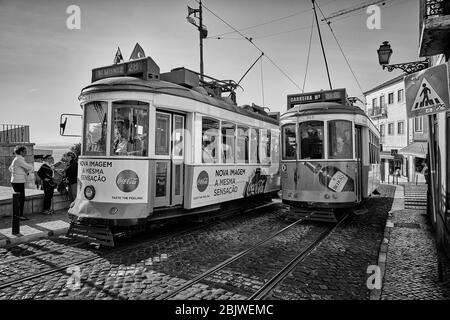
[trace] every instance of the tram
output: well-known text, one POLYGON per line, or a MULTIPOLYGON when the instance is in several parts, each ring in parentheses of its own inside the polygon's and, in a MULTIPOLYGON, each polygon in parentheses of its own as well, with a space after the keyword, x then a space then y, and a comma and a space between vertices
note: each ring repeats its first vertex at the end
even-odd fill
POLYGON ((184 68, 177 68, 165 73, 160 73, 160 68, 150 56, 92 70, 92 83, 83 89, 79 98, 83 112, 82 152, 78 162, 78 194, 69 211, 71 222, 69 235, 85 236, 99 240, 106 245, 114 245, 114 236, 163 219, 202 214, 233 208, 242 209, 272 197, 280 190, 279 151, 280 134, 279 125, 280 113, 271 113, 254 104, 242 106, 237 106, 235 91, 237 84, 230 80, 221 81, 184 68))
POLYGON ((292 95, 288 95, 288 111, 281 116, 282 153, 281 162, 281 178, 283 203, 288 204, 292 213, 301 216, 308 217, 312 220, 323 221, 336 221, 336 213, 339 209, 356 207, 380 185, 380 175, 379 134, 378 130, 364 111, 350 102, 345 89, 332 90, 292 95))

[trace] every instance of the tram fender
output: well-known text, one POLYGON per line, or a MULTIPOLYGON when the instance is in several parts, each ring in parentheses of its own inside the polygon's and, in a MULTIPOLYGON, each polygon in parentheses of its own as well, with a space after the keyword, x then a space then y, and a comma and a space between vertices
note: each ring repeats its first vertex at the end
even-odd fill
POLYGON ((89 218, 113 220, 136 219, 146 219, 150 214, 150 207, 148 203, 138 204, 108 203, 100 203, 94 202, 84 199, 76 199, 73 205, 69 210, 68 213, 76 216, 80 218, 89 218))

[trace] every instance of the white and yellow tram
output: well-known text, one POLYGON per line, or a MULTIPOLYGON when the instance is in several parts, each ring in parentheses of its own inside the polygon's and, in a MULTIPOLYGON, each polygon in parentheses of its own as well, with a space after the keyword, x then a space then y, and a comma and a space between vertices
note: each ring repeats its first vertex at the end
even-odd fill
POLYGON ((78 180, 78 194, 69 211, 72 234, 83 233, 95 237, 95 230, 101 230, 110 243, 113 234, 118 230, 144 224, 156 220, 220 210, 233 204, 237 207, 242 208, 262 199, 277 193, 280 189, 279 154, 279 113, 268 113, 262 108, 255 105, 240 107, 236 105, 234 91, 236 84, 231 81, 221 81, 198 74, 184 68, 178 68, 166 73, 160 73, 159 66, 150 58, 141 59, 92 70, 92 83, 83 89, 79 98, 83 112, 82 154, 79 158, 78 180))
POLYGON ((291 206, 291 211, 299 215, 307 216, 313 212, 311 220, 328 221, 335 221, 334 213, 336 209, 353 207, 369 196, 380 184, 379 132, 363 110, 349 102, 345 89, 334 90, 292 95, 288 95, 288 111, 281 116, 282 148, 281 173, 282 195, 283 202, 291 206))

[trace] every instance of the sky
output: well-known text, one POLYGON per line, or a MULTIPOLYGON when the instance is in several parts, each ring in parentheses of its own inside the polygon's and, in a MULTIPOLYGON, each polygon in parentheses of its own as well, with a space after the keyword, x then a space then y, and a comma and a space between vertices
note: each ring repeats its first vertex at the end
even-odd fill
MULTIPOLYGON (((59 118, 62 113, 81 113, 78 97, 82 89, 90 83, 91 69, 112 64, 118 46, 127 62, 136 42, 141 45, 147 56, 151 56, 163 73, 180 66, 199 71, 199 38, 197 29, 186 21, 187 7, 198 8, 196 0, 131 0, 127 1, 109 0, 0 0, 0 92, 2 99, 0 103, 0 124, 22 124, 30 126, 31 141, 38 144, 75 143, 79 138, 59 137, 59 118), (80 29, 67 29, 66 22, 70 15, 66 10, 71 4, 80 7, 80 29)), ((255 103, 267 107, 273 111, 286 112, 287 94, 300 93, 305 75, 313 14, 310 0, 204 0, 204 21, 210 38, 204 40, 204 56, 205 74, 215 78, 239 80, 261 53, 252 44, 236 33, 221 35, 234 30, 218 18, 219 17, 238 30, 265 23, 261 26, 241 31, 244 36, 253 38, 253 42, 266 54, 246 76, 237 92, 238 105, 255 103)), ((381 29, 369 30, 366 22, 370 16, 365 9, 333 19, 331 26, 364 92, 401 74, 397 71, 389 73, 379 66, 376 51, 383 41, 390 41, 394 52, 390 63, 418 61, 419 29, 419 0, 388 0, 381 8, 381 29)), ((347 89, 349 96, 364 97, 327 25, 320 25, 333 87, 347 89)), ((329 88, 324 61, 316 27, 314 30, 305 91, 316 91, 329 88)), ((316 0, 325 15, 367 2, 362 0, 316 0)))

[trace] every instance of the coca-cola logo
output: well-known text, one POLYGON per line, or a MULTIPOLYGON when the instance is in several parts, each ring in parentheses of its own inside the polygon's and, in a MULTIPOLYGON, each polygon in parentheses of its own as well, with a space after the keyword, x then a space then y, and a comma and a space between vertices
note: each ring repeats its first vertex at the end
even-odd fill
POLYGON ((262 175, 260 169, 256 169, 252 175, 250 177, 244 190, 244 197, 247 197, 264 193, 267 181, 267 175, 262 175))
POLYGON ((116 179, 116 183, 118 188, 122 191, 128 193, 133 191, 136 190, 139 184, 139 178, 137 174, 134 171, 130 170, 122 170, 118 175, 116 179))
POLYGON ((204 192, 207 188, 209 184, 209 176, 207 172, 205 171, 201 171, 197 179, 197 188, 199 192, 204 192))

